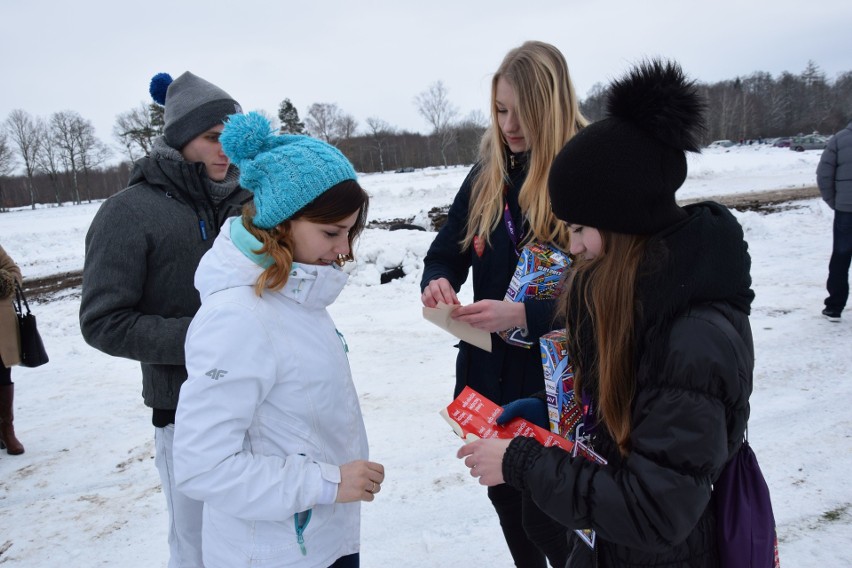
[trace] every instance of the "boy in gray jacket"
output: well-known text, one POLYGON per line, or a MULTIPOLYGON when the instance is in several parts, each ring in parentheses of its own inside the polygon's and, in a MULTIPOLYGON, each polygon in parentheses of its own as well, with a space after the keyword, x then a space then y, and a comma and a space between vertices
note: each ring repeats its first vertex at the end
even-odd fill
POLYGON ((172 460, 175 412, 182 383, 186 380, 184 341, 189 325, 201 302, 194 284, 194 272, 203 254, 210 249, 224 219, 239 214, 241 206, 251 195, 238 186, 239 173, 222 151, 219 139, 227 115, 242 112, 240 105, 223 90, 188 71, 174 80, 163 72, 151 80, 151 94, 157 102, 164 105, 164 135, 155 140, 151 154, 135 162, 128 187, 106 200, 95 216, 87 234, 80 315, 81 334, 89 344, 105 353, 141 362, 144 403, 152 409, 152 419, 155 429, 156 461, 169 511, 170 567, 203 567, 201 555, 201 527, 202 503, 190 499, 175 491, 172 460))

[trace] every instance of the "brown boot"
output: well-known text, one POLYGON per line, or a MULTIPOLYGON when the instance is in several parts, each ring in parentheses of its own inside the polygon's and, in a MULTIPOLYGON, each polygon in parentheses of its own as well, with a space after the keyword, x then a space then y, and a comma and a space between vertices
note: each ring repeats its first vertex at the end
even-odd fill
POLYGON ((22 444, 16 437, 13 425, 13 414, 14 384, 0 385, 0 449, 7 449, 8 454, 13 455, 23 454, 25 450, 22 444))

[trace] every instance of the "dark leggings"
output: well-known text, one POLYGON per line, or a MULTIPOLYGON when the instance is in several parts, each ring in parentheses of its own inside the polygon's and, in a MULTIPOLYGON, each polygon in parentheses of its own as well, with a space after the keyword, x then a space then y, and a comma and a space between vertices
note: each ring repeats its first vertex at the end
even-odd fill
POLYGON ((0 386, 10 385, 12 384, 11 377, 11 368, 7 368, 0 357, 0 386))
POLYGON ((329 568, 359 568, 360 563, 359 558, 359 552, 354 554, 348 555, 340 558, 332 564, 329 568))
POLYGON ((498 515, 503 533, 516 567, 521 568, 546 568, 548 560, 553 568, 563 568, 567 560, 568 552, 568 530, 539 509, 530 497, 506 484, 488 488, 488 495, 498 515))

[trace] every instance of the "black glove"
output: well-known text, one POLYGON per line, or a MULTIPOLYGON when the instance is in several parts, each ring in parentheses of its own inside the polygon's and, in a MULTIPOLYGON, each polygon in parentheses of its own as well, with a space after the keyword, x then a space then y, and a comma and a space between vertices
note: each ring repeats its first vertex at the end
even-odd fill
POLYGON ((519 417, 548 430, 549 422, 548 409, 546 403, 542 400, 538 398, 522 398, 509 403, 503 406, 503 411, 498 417, 496 421, 497 425, 503 425, 514 418, 519 417))

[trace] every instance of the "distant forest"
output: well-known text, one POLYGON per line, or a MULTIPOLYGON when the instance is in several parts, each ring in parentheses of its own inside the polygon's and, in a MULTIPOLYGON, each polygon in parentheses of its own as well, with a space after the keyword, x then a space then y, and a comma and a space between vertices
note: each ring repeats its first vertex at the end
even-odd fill
MULTIPOLYGON (((106 198, 125 187, 133 161, 149 153, 153 139, 162 133, 162 106, 144 103, 117 116, 109 145, 95 136, 92 122, 73 111, 56 112, 48 117, 35 117, 21 109, 12 111, 0 124, 0 212, 26 205, 79 203, 106 198), (122 160, 115 164, 116 153, 122 160)), ((359 172, 390 172, 409 169, 474 163, 477 156, 479 142, 490 120, 478 111, 461 118, 441 80, 436 82, 414 98, 415 107, 432 128, 430 135, 400 130, 377 117, 368 117, 363 126, 333 103, 311 103, 302 122, 293 103, 285 97, 275 114, 268 117, 284 132, 306 134, 334 143, 348 157, 359 172)), ((720 139, 747 141, 809 133, 832 134, 852 120, 852 71, 843 72, 829 80, 816 63, 810 62, 800 74, 785 72, 776 77, 764 72, 710 84, 698 83, 708 102, 706 143, 720 139)), ((581 104, 582 111, 592 122, 604 116, 605 85, 596 84, 581 104)))

